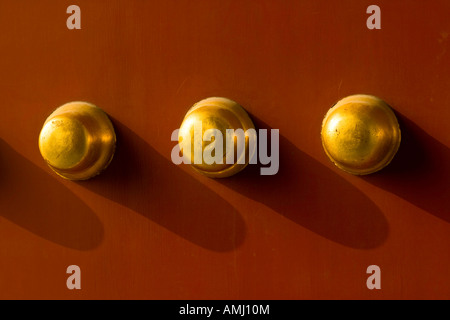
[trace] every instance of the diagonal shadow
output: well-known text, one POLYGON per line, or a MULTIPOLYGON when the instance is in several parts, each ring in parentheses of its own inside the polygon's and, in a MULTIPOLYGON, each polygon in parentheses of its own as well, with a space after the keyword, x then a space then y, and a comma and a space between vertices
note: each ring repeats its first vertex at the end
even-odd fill
POLYGON ((128 128, 115 119, 111 119, 115 127, 118 142, 113 161, 105 172, 93 179, 78 183, 86 188, 133 210, 189 241, 207 249, 221 252, 235 249, 244 241, 246 229, 244 221, 236 209, 223 199, 162 156, 146 142, 128 128))
POLYGON ((366 181, 395 194, 418 207, 436 216, 445 221, 450 222, 450 149, 432 137, 424 131, 413 122, 401 114, 397 112, 396 113, 401 129, 402 139, 400 147, 396 155, 390 164, 382 170, 374 174, 362 177, 366 181))
MULTIPOLYGON (((240 173, 230 178, 217 181, 248 197, 266 205, 278 213, 298 224, 328 239, 346 246, 359 249, 370 249, 380 246, 387 238, 389 229, 387 220, 379 209, 369 198, 340 176, 300 150, 285 138, 280 135, 280 171, 274 176, 260 176, 258 165, 250 165, 240 173)), ((262 129, 271 129, 269 126, 252 115, 255 125, 262 129)))
POLYGON ((92 210, 63 185, 11 148, 7 143, 0 139, 0 216, 12 221, 21 227, 43 238, 66 247, 81 250, 88 250, 96 247, 103 241, 103 226, 92 210))

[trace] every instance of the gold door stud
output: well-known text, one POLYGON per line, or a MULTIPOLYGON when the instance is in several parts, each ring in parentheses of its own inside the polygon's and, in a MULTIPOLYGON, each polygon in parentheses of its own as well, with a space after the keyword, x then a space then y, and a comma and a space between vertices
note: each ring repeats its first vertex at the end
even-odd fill
POLYGON ((73 180, 85 180, 96 176, 108 166, 112 159, 115 151, 116 135, 112 124, 105 112, 93 104, 85 102, 70 102, 58 108, 46 119, 39 136, 39 149, 42 156, 52 170, 60 176, 66 179, 73 180))
POLYGON ((359 94, 346 97, 336 103, 327 113, 322 124, 321 136, 322 144, 326 154, 335 165, 346 172, 357 175, 364 175, 373 173, 380 170, 389 164, 395 155, 399 147, 401 139, 401 133, 397 119, 391 108, 381 99, 371 95, 359 94))
POLYGON ((217 97, 212 97, 200 101, 195 104, 188 110, 180 127, 178 136, 180 148, 183 156, 190 163, 194 170, 208 177, 217 178, 229 177, 237 173, 246 167, 249 162, 249 135, 256 134, 254 125, 247 113, 238 103, 227 98, 217 97), (203 156, 212 143, 218 139, 218 135, 222 141, 222 145, 221 150, 215 149, 216 154, 220 151, 220 160, 213 163, 207 161, 203 156), (217 134, 208 138, 204 139, 210 130, 215 130, 217 134), (245 133, 240 136, 231 132, 240 129, 245 133), (229 148, 233 151, 233 158, 226 161, 231 152, 229 148), (243 152, 238 152, 239 144, 244 147, 243 152), (227 141, 232 141, 228 145, 227 141))

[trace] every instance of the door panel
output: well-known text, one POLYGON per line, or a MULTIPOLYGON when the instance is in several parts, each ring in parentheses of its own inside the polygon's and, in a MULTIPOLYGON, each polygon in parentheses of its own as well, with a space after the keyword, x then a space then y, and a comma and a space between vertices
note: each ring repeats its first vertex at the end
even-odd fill
POLYGON ((69 30, 66 26, 68 1, 8 1, 0 2, 1 96, 3 101, 0 130, 0 298, 5 299, 335 299, 397 299, 450 298, 448 268, 450 261, 450 213, 449 209, 450 141, 447 122, 450 117, 449 1, 376 1, 381 10, 381 30, 366 28, 368 1, 251 0, 139 1, 76 1, 81 10, 81 30, 69 30), (251 165, 234 177, 216 180, 201 176, 186 165, 173 165, 171 132, 179 127, 187 110, 197 101, 212 96, 224 96, 239 102, 248 112, 258 128, 280 129, 280 170, 275 176, 261 176, 257 165, 251 165), (403 134, 400 150, 389 167, 373 175, 359 177, 342 172, 329 161, 321 147, 320 134, 322 119, 329 108, 343 97, 358 93, 374 94, 393 106, 403 134), (39 155, 38 136, 46 117, 58 106, 77 99, 94 103, 109 114, 117 134, 117 150, 110 167, 98 177, 84 182, 65 181, 53 173, 39 155), (81 290, 68 290, 66 267, 77 264, 81 270, 81 290), (381 290, 369 290, 366 284, 368 266, 377 264, 381 271, 381 290))

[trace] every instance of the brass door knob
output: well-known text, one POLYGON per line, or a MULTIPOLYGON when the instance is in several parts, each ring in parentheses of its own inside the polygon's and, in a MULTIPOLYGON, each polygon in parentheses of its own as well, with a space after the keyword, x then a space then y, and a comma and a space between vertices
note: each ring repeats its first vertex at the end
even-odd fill
POLYGON ((92 104, 85 102, 70 102, 56 109, 46 120, 40 133, 39 140, 39 147, 41 155, 53 171, 62 177, 71 180, 85 180, 97 175, 108 166, 113 157, 115 149, 116 137, 113 125, 104 111, 92 104))
POLYGON ((249 154, 249 141, 256 136, 255 126, 247 113, 239 104, 227 98, 216 97, 212 97, 200 101, 195 104, 188 110, 180 127, 178 137, 180 149, 183 156, 192 167, 198 172, 209 177, 216 178, 228 177, 237 173, 243 169, 248 165, 251 154, 249 154), (218 161, 212 162, 207 160, 204 156, 208 149, 214 149, 214 156, 218 161), (216 143, 220 137, 222 140, 222 148, 212 148, 212 142, 216 143), (215 136, 208 136, 209 129, 219 131, 221 137, 215 136), (234 134, 237 129, 242 129, 244 135, 234 134))
POLYGON ((346 172, 357 175, 363 175, 373 173, 383 168, 389 164, 395 155, 399 147, 401 139, 401 133, 397 119, 391 108, 382 99, 369 95, 358 94, 346 97, 335 104, 327 113, 322 124, 321 136, 323 148, 328 156, 335 165, 346 172))

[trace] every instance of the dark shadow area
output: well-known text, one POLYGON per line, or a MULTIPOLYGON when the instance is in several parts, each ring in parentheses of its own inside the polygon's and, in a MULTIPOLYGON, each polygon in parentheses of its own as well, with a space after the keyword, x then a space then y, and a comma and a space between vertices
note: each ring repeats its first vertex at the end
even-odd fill
POLYGON ((396 114, 401 128, 402 139, 400 147, 396 155, 390 164, 382 170, 374 174, 362 177, 366 181, 395 194, 418 207, 450 223, 450 149, 426 133, 413 122, 397 112, 396 114))
MULTIPOLYGON (((385 241, 389 232, 387 220, 376 205, 366 196, 347 181, 300 150, 291 143, 287 139, 280 135, 280 169, 276 175, 268 176, 260 176, 259 165, 250 165, 238 174, 227 179, 218 180, 219 182, 236 191, 267 206, 296 223, 328 239, 346 246, 359 249, 369 249, 377 247, 385 241)), ((251 115, 257 128, 264 129, 271 129, 268 125, 251 115)))
POLYGON ((146 142, 117 120, 112 119, 117 135, 117 148, 112 162, 105 172, 91 180, 78 183, 84 187, 122 205, 127 207, 191 242, 208 249, 216 251, 227 251, 235 249, 243 242, 246 230, 244 221, 238 212, 229 203, 196 180, 161 155, 146 142))
POLYGON ((58 244, 71 248, 81 250, 87 250, 95 248, 102 242, 104 233, 103 226, 95 213, 70 191, 53 177, 23 157, 10 147, 7 143, 0 139, 0 216, 41 237, 58 244))

